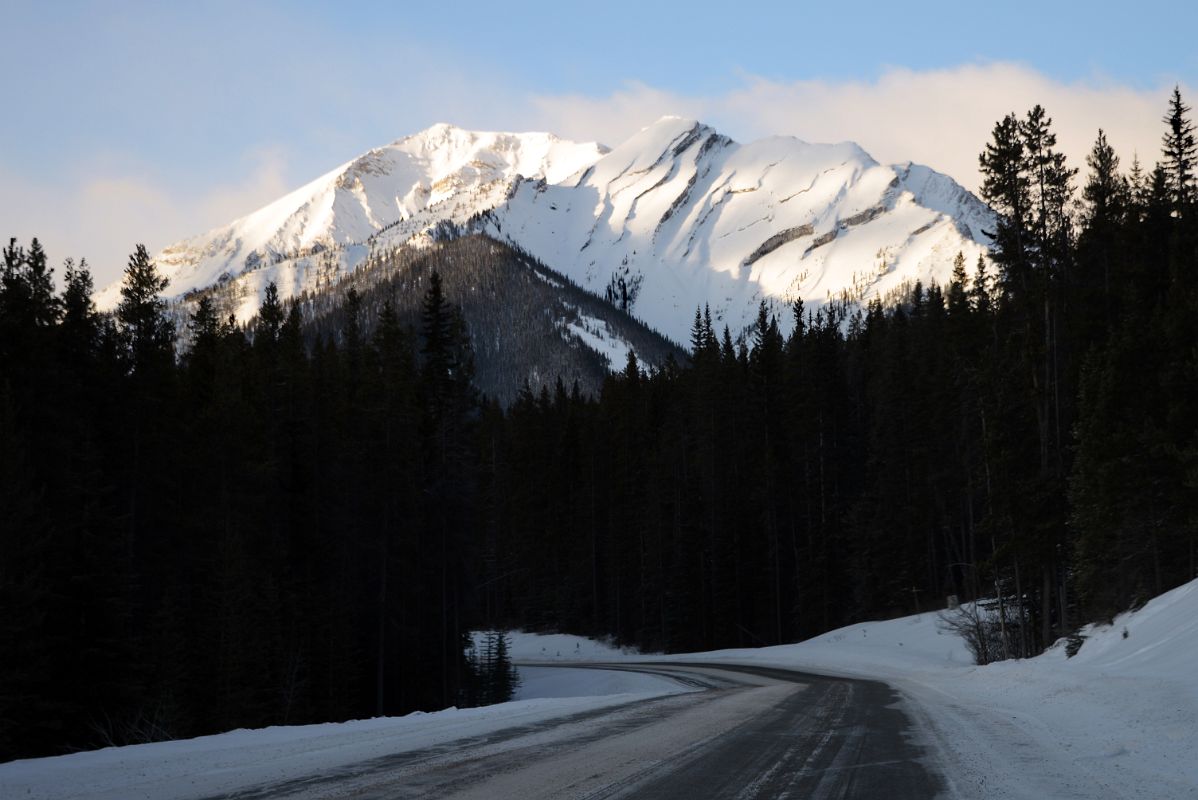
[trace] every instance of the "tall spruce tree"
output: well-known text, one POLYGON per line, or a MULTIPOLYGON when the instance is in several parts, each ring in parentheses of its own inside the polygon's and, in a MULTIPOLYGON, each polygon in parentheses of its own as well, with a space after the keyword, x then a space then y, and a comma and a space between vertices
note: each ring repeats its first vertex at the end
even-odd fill
POLYGON ((1025 294, 1030 291, 1031 279, 1027 253, 1031 211, 1030 178, 1027 172, 1027 164, 1021 127, 1015 113, 1010 113, 996 124, 992 132, 992 139, 979 158, 983 181, 981 188, 981 195, 999 215, 994 237, 996 256, 1004 266, 1004 272, 1000 277, 1005 295, 1025 294))
POLYGON ((116 316, 128 347, 131 370, 138 372, 160 365, 173 355, 174 327, 166 313, 166 301, 160 296, 170 281, 158 272, 144 245, 138 244, 127 265, 121 289, 121 300, 116 310, 116 316))
POLYGON ((1169 101, 1169 108, 1164 120, 1168 128, 1163 137, 1163 148, 1170 192, 1175 213, 1180 216, 1187 214, 1195 200, 1195 159, 1198 149, 1195 141, 1193 124, 1189 116, 1190 108, 1182 100, 1179 87, 1175 87, 1169 101))

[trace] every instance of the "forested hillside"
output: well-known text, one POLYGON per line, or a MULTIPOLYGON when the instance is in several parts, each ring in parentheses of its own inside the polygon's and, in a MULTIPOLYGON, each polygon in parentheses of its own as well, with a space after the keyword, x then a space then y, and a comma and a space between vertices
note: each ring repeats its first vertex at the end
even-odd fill
MULTIPOLYGON (((319 341, 343 345, 348 291, 352 288, 360 300, 357 310, 359 331, 368 338, 376 330, 383 307, 389 302, 401 327, 417 328, 430 273, 439 272, 446 292, 459 307, 474 358, 474 386, 507 407, 526 384, 535 390, 552 386, 559 379, 570 385, 577 381, 582 392, 597 395, 608 373, 623 366, 623 353, 632 348, 650 366, 660 366, 669 355, 685 360, 685 351, 622 310, 581 289, 562 276, 516 248, 483 235, 466 233, 466 228, 444 224, 437 242, 379 250, 352 272, 344 275, 330 256, 316 290, 302 292, 289 303, 299 307, 304 342, 309 349, 319 341)), ((245 287, 235 282, 220 282, 170 304, 169 312, 186 336, 188 318, 200 298, 207 296, 222 315, 230 315, 246 301, 245 287)))
POLYGON ((509 406, 526 384, 535 391, 561 380, 568 387, 577 382, 583 394, 598 394, 608 373, 623 366, 622 358, 611 364, 611 354, 633 349, 648 366, 658 367, 670 356, 686 359, 683 350, 620 309, 573 285, 570 281, 511 246, 482 235, 463 235, 424 248, 403 247, 380 254, 329 291, 304 293, 296 300, 303 312, 305 341, 339 341, 345 326, 345 295, 351 286, 361 297, 359 325, 366 336, 375 331, 382 308, 390 302, 401 326, 418 328, 422 299, 433 271, 442 277, 445 293, 459 308, 474 358, 474 384, 487 396, 509 406))
POLYGON ((736 343, 697 310, 692 337, 693 365, 642 375, 632 363, 598 399, 523 397, 505 418, 484 420, 496 460, 485 471, 483 507, 496 563, 487 610, 510 622, 609 634, 647 647, 687 650, 786 642, 862 619, 943 607, 949 595, 998 599, 1002 655, 1030 656, 1085 622, 1109 616, 1198 575, 1198 206, 1195 199, 1193 128, 1179 93, 1168 104, 1162 161, 1147 173, 1136 161, 1126 172, 1100 130, 1079 193, 1042 107, 1000 120, 980 160, 986 198, 1001 215, 992 267, 959 259, 948 286, 918 287, 899 307, 806 314, 798 303, 792 333, 784 338, 763 304, 751 341, 736 343))
MULTIPOLYGON (((741 342, 696 308, 689 359, 664 354, 661 368, 644 370, 634 357, 590 391, 584 375, 517 392, 509 407, 476 392, 472 336, 461 309, 478 303, 450 259, 402 265, 386 280, 350 287, 327 314, 310 298, 284 307, 272 290, 248 331, 220 315, 211 296, 198 300, 184 344, 176 343, 159 275, 142 247, 130 258, 119 308, 112 316, 96 314, 85 264, 65 264, 60 293, 38 242, 6 248, 0 312, 0 758, 262 725, 388 714, 478 700, 487 677, 464 655, 468 629, 511 625, 615 636, 618 641, 674 651, 788 642, 858 620, 943 607, 947 597, 996 599, 1003 656, 1030 656, 1087 621, 1104 618, 1198 575, 1198 201, 1190 111, 1176 92, 1167 107, 1160 163, 1124 166, 1100 131, 1083 173, 1063 159, 1043 108, 999 120, 980 159, 984 197, 999 215, 991 261, 959 259, 947 286, 918 286, 897 306, 795 308, 793 326, 781 325, 764 304, 750 336, 741 342)), ((478 239, 445 248, 467 260, 493 244, 478 239)))

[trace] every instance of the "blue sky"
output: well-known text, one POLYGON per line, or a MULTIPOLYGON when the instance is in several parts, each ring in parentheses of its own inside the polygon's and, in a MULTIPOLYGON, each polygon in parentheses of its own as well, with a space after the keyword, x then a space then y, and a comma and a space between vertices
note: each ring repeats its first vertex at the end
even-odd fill
POLYGON ((972 186, 972 160, 997 116, 1042 101, 1062 125, 1062 141, 1081 153, 1099 123, 1110 127, 1116 144, 1155 156, 1156 127, 1169 86, 1198 87, 1198 5, 1185 2, 1092 3, 1016 2, 760 3, 340 2, 0 2, 6 33, 0 46, 0 88, 7 112, 0 128, 0 235, 41 236, 54 257, 88 255, 100 281, 115 277, 135 240, 156 248, 243 214, 367 149, 443 120, 473 128, 543 129, 611 144, 666 112, 699 116, 739 139, 775 133, 814 139, 855 139, 882 160, 922 160, 972 186))

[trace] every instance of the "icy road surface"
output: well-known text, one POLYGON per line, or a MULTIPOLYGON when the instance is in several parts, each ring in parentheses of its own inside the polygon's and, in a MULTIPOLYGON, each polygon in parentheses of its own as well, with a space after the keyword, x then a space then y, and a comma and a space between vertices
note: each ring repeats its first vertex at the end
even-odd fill
POLYGON ((897 695, 883 683, 748 666, 677 664, 621 664, 593 668, 633 670, 679 681, 699 690, 584 713, 373 760, 300 779, 260 786, 220 797, 239 798, 521 798, 712 798, 841 797, 932 798, 943 788, 940 780, 927 766, 922 749, 911 736, 909 720, 899 706, 897 695))
POLYGON ((667 656, 640 655, 600 642, 562 634, 511 633, 512 658, 541 666, 520 668, 525 682, 516 701, 495 706, 345 722, 234 731, 186 740, 145 744, 0 764, 0 797, 28 800, 191 800, 220 797, 508 796, 672 796, 767 796, 793 781, 791 796, 935 796, 966 800, 1198 799, 1198 585, 1197 579, 1116 618, 1111 624, 1086 626, 1081 651, 1067 659, 1063 641, 1036 658, 974 666, 962 640, 946 632, 937 613, 858 623, 792 645, 667 656), (744 666, 794 672, 747 674, 744 666), (906 716, 915 723, 909 739, 902 734, 906 716), (923 775, 922 763, 935 764, 936 777, 923 775), (812 672, 840 676, 841 680, 805 675, 812 672))

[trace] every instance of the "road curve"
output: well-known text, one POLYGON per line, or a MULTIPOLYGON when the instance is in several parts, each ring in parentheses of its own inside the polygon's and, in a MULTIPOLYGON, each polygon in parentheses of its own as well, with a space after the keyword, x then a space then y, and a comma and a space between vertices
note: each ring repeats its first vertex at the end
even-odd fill
POLYGON ((827 677, 781 669, 725 665, 721 669, 803 686, 802 690, 790 694, 769 712, 755 717, 710 745, 689 762, 636 787, 630 797, 667 798, 845 798, 930 799, 945 789, 920 746, 912 741, 911 723, 899 707, 898 693, 882 682, 827 677))
POLYGON ((486 798, 598 800, 602 798, 736 798, 871 798, 928 800, 945 790, 922 748, 913 741, 910 721, 899 707, 897 694, 883 683, 751 666, 661 662, 560 666, 634 670, 667 676, 692 685, 697 691, 609 708, 365 762, 329 773, 240 792, 224 797, 251 800, 270 797, 313 798, 486 798))

